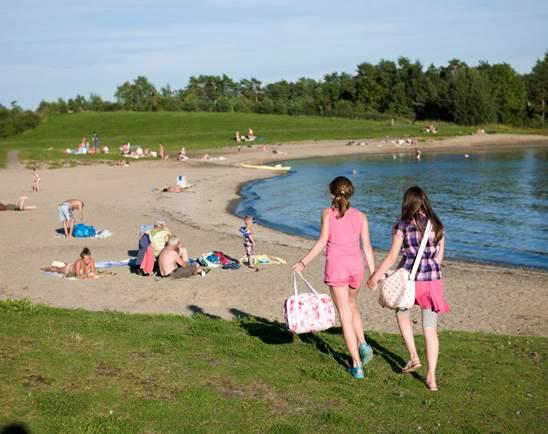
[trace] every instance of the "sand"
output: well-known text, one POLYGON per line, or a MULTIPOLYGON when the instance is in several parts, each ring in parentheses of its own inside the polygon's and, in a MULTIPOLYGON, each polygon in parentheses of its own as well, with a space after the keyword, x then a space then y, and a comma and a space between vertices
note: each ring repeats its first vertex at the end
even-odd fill
MULTIPOLYGON (((238 270, 214 270, 206 276, 180 280, 162 279, 133 275, 125 268, 114 268, 116 275, 93 281, 74 281, 46 276, 39 269, 55 260, 74 261, 83 246, 90 247, 95 260, 123 260, 137 248, 139 226, 162 217, 181 239, 194 257, 211 250, 221 250, 236 258, 243 255, 242 239, 238 232, 242 220, 230 213, 231 204, 238 200, 239 185, 248 181, 275 174, 239 167, 240 161, 255 162, 358 153, 413 152, 413 147, 370 141, 367 146, 345 146, 345 140, 279 145, 264 151, 262 147, 217 150, 214 154, 227 156, 225 161, 153 162, 137 162, 126 168, 103 164, 41 171, 42 191, 31 194, 31 172, 16 164, 0 172, 0 202, 14 203, 21 194, 29 196, 27 203, 38 205, 34 211, 0 213, 1 240, 0 249, 0 298, 27 298, 35 302, 61 307, 146 313, 190 314, 200 312, 227 318, 245 314, 283 322, 283 301, 291 292, 290 264, 301 258, 312 244, 312 240, 288 235, 256 224, 257 253, 266 253, 285 258, 289 265, 263 266, 258 273, 244 267, 238 270), (57 217, 57 204, 71 197, 81 198, 85 203, 85 222, 114 233, 111 238, 66 240, 55 236, 54 230, 60 226, 57 217), (161 193, 152 189, 175 183, 176 175, 186 175, 194 185, 191 191, 178 194, 161 193), (271 153, 272 148, 284 152, 282 156, 271 153)), ((440 318, 440 329, 490 332, 523 335, 548 335, 548 272, 447 261, 443 269, 447 297, 453 311, 440 318)), ((423 152, 434 150, 472 152, 476 149, 497 149, 532 144, 536 146, 548 146, 547 137, 496 135, 430 141, 419 145, 423 152)), ((378 305, 376 294, 362 288, 360 302, 366 330, 397 332, 393 312, 378 305)), ((323 258, 319 257, 306 270, 306 275, 322 293, 328 290, 323 283, 323 258)), ((383 252, 377 252, 377 261, 383 257, 383 252)))

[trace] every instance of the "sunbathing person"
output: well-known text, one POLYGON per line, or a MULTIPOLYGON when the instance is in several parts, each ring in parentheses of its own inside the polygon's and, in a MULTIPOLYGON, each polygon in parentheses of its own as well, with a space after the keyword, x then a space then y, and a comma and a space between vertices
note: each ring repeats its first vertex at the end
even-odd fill
POLYGON ((257 138, 256 137, 253 130, 250 128, 249 127, 248 132, 246 138, 247 141, 253 141, 257 138))
POLYGON ((0 203, 0 211, 23 211, 32 210, 37 208, 37 206, 33 205, 25 205, 25 201, 29 198, 26 196, 20 196, 16 204, 6 204, 0 203))
POLYGON ((164 192, 175 193, 180 193, 184 191, 186 189, 179 185, 173 185, 164 188, 160 191, 164 192))
POLYGON ((94 279, 98 278, 95 267, 95 263, 91 256, 91 252, 86 246, 81 252, 79 258, 72 264, 54 263, 48 267, 42 269, 42 271, 53 272, 62 274, 66 277, 76 277, 79 279, 94 279))
POLYGON ((177 279, 185 277, 190 277, 203 271, 198 264, 189 264, 188 252, 179 239, 175 237, 170 237, 161 252, 158 258, 158 262, 160 273, 162 277, 170 277, 174 279, 177 279))

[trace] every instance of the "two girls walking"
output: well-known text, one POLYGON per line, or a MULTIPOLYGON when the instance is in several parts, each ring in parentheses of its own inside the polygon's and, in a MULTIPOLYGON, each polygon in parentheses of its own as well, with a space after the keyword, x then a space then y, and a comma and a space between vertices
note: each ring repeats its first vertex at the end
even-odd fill
MULTIPOLYGON (((433 226, 415 278, 416 303, 421 307, 424 333, 426 341, 428 369, 426 384, 430 390, 437 390, 435 373, 439 350, 437 331, 437 315, 450 310, 445 300, 441 269, 444 251, 444 231, 442 223, 433 211, 426 193, 418 187, 412 187, 405 192, 400 217, 394 226, 392 248, 376 271, 366 215, 351 206, 349 198, 355 193, 351 181, 345 177, 337 177, 329 185, 332 201, 331 207, 323 210, 320 236, 309 252, 293 266, 293 270, 300 272, 325 248, 326 258, 324 281, 330 288, 333 300, 337 308, 346 345, 352 358, 352 367, 348 370, 354 378, 364 379, 364 367, 373 357, 372 348, 366 342, 357 300, 359 289, 364 279, 363 251, 370 274, 367 284, 370 289, 375 289, 379 281, 396 262, 401 252, 403 256, 401 266, 410 272, 421 242, 428 220, 433 226)), ((399 327, 411 359, 402 369, 402 373, 413 372, 422 366, 415 345, 409 310, 397 310, 396 315, 399 327)))

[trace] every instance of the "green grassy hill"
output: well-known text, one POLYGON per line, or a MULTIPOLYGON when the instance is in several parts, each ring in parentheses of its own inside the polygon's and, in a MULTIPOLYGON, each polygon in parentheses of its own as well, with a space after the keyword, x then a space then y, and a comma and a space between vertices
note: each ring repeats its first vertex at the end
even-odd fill
MULTIPOLYGON (((10 149, 20 149, 22 159, 29 160, 48 161, 77 159, 90 162, 95 159, 105 159, 105 155, 73 157, 63 153, 66 148, 75 148, 83 136, 89 139, 95 129, 100 136, 101 143, 109 146, 113 152, 108 158, 118 158, 118 147, 127 141, 156 150, 161 142, 168 151, 175 152, 183 145, 189 150, 206 149, 236 145, 231 138, 238 129, 244 135, 251 126, 258 137, 256 144, 312 140, 393 137, 433 137, 420 133, 426 122, 412 123, 403 119, 396 119, 393 126, 390 120, 379 121, 305 116, 270 115, 241 113, 166 112, 81 112, 83 113, 50 115, 40 126, 19 136, 0 140, 0 164, 5 160, 5 152, 10 149)), ((440 133, 435 137, 442 137, 469 134, 477 128, 437 122, 440 133)), ((498 125, 486 127, 489 132, 538 133, 538 130, 518 129, 498 125)))
MULTIPOLYGON (((138 112, 84 112, 74 114, 51 115, 38 127, 19 136, 0 140, 0 158, 5 158, 5 151, 11 149, 20 149, 22 159, 41 160, 53 160, 68 157, 62 152, 67 148, 75 148, 83 136, 90 138, 94 130, 98 131, 102 143, 110 146, 111 150, 117 150, 120 145, 128 141, 157 150, 159 143, 163 143, 173 153, 181 146, 186 146, 188 150, 211 148, 236 145, 231 139, 237 129, 244 134, 250 126, 259 138, 255 143, 274 143, 309 140, 415 136, 422 137, 420 130, 426 123, 413 124, 404 120, 396 120, 393 126, 390 121, 355 120, 342 118, 326 118, 307 116, 267 115, 238 113, 138 112), (47 151, 51 146, 53 151, 47 151)), ((439 137, 471 133, 475 128, 440 123, 436 123, 440 130, 439 137)), ((506 126, 489 127, 490 131, 510 131, 506 126)), ((76 157, 89 160, 90 156, 76 157)), ((105 156, 95 156, 96 160, 105 156)))
MULTIPOLYGON (((283 325, 254 317, 225 321, 198 314, 190 318, 172 315, 132 315, 119 313, 56 309, 33 305, 26 301, 0 301, 0 432, 7 424, 24 423, 32 433, 113 433, 208 432, 259 433, 441 432, 500 432, 545 433, 548 381, 546 374, 547 338, 447 332, 441 333, 441 352, 438 375, 439 392, 431 393, 423 384, 424 367, 413 376, 398 373, 407 356, 400 335, 373 333, 368 336, 376 354, 368 367, 365 381, 354 380, 346 372, 347 356, 340 330, 297 336, 288 333, 283 325)), ((419 350, 424 357, 423 339, 418 338, 419 350)), ((245 314, 233 309, 235 316, 245 314)))

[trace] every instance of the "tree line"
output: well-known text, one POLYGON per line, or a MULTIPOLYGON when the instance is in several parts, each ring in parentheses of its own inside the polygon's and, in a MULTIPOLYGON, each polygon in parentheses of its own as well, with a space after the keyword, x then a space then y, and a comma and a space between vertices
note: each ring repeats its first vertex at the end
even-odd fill
POLYGON ((0 104, 0 137, 7 137, 21 133, 26 130, 36 127, 41 122, 41 117, 38 113, 28 110, 24 110, 14 101, 12 101, 10 109, 0 104))
POLYGON ((365 62, 358 65, 354 74, 336 72, 324 75, 322 80, 303 78, 293 82, 284 80, 264 85, 254 78, 236 81, 225 75, 203 75, 190 77, 185 88, 174 89, 167 85, 158 89, 143 75, 119 85, 115 93, 116 101, 107 101, 93 93, 87 98, 80 95, 67 100, 60 98, 56 101, 42 101, 37 109, 38 113, 62 113, 84 111, 175 111, 248 112, 295 115, 335 116, 353 118, 381 119, 389 117, 402 117, 412 120, 440 120, 466 125, 501 123, 513 125, 543 126, 548 92, 548 51, 527 74, 519 74, 508 63, 490 64, 484 61, 473 67, 455 58, 442 67, 431 65, 426 68, 419 62, 400 57, 397 61, 383 60, 375 64, 365 62))

